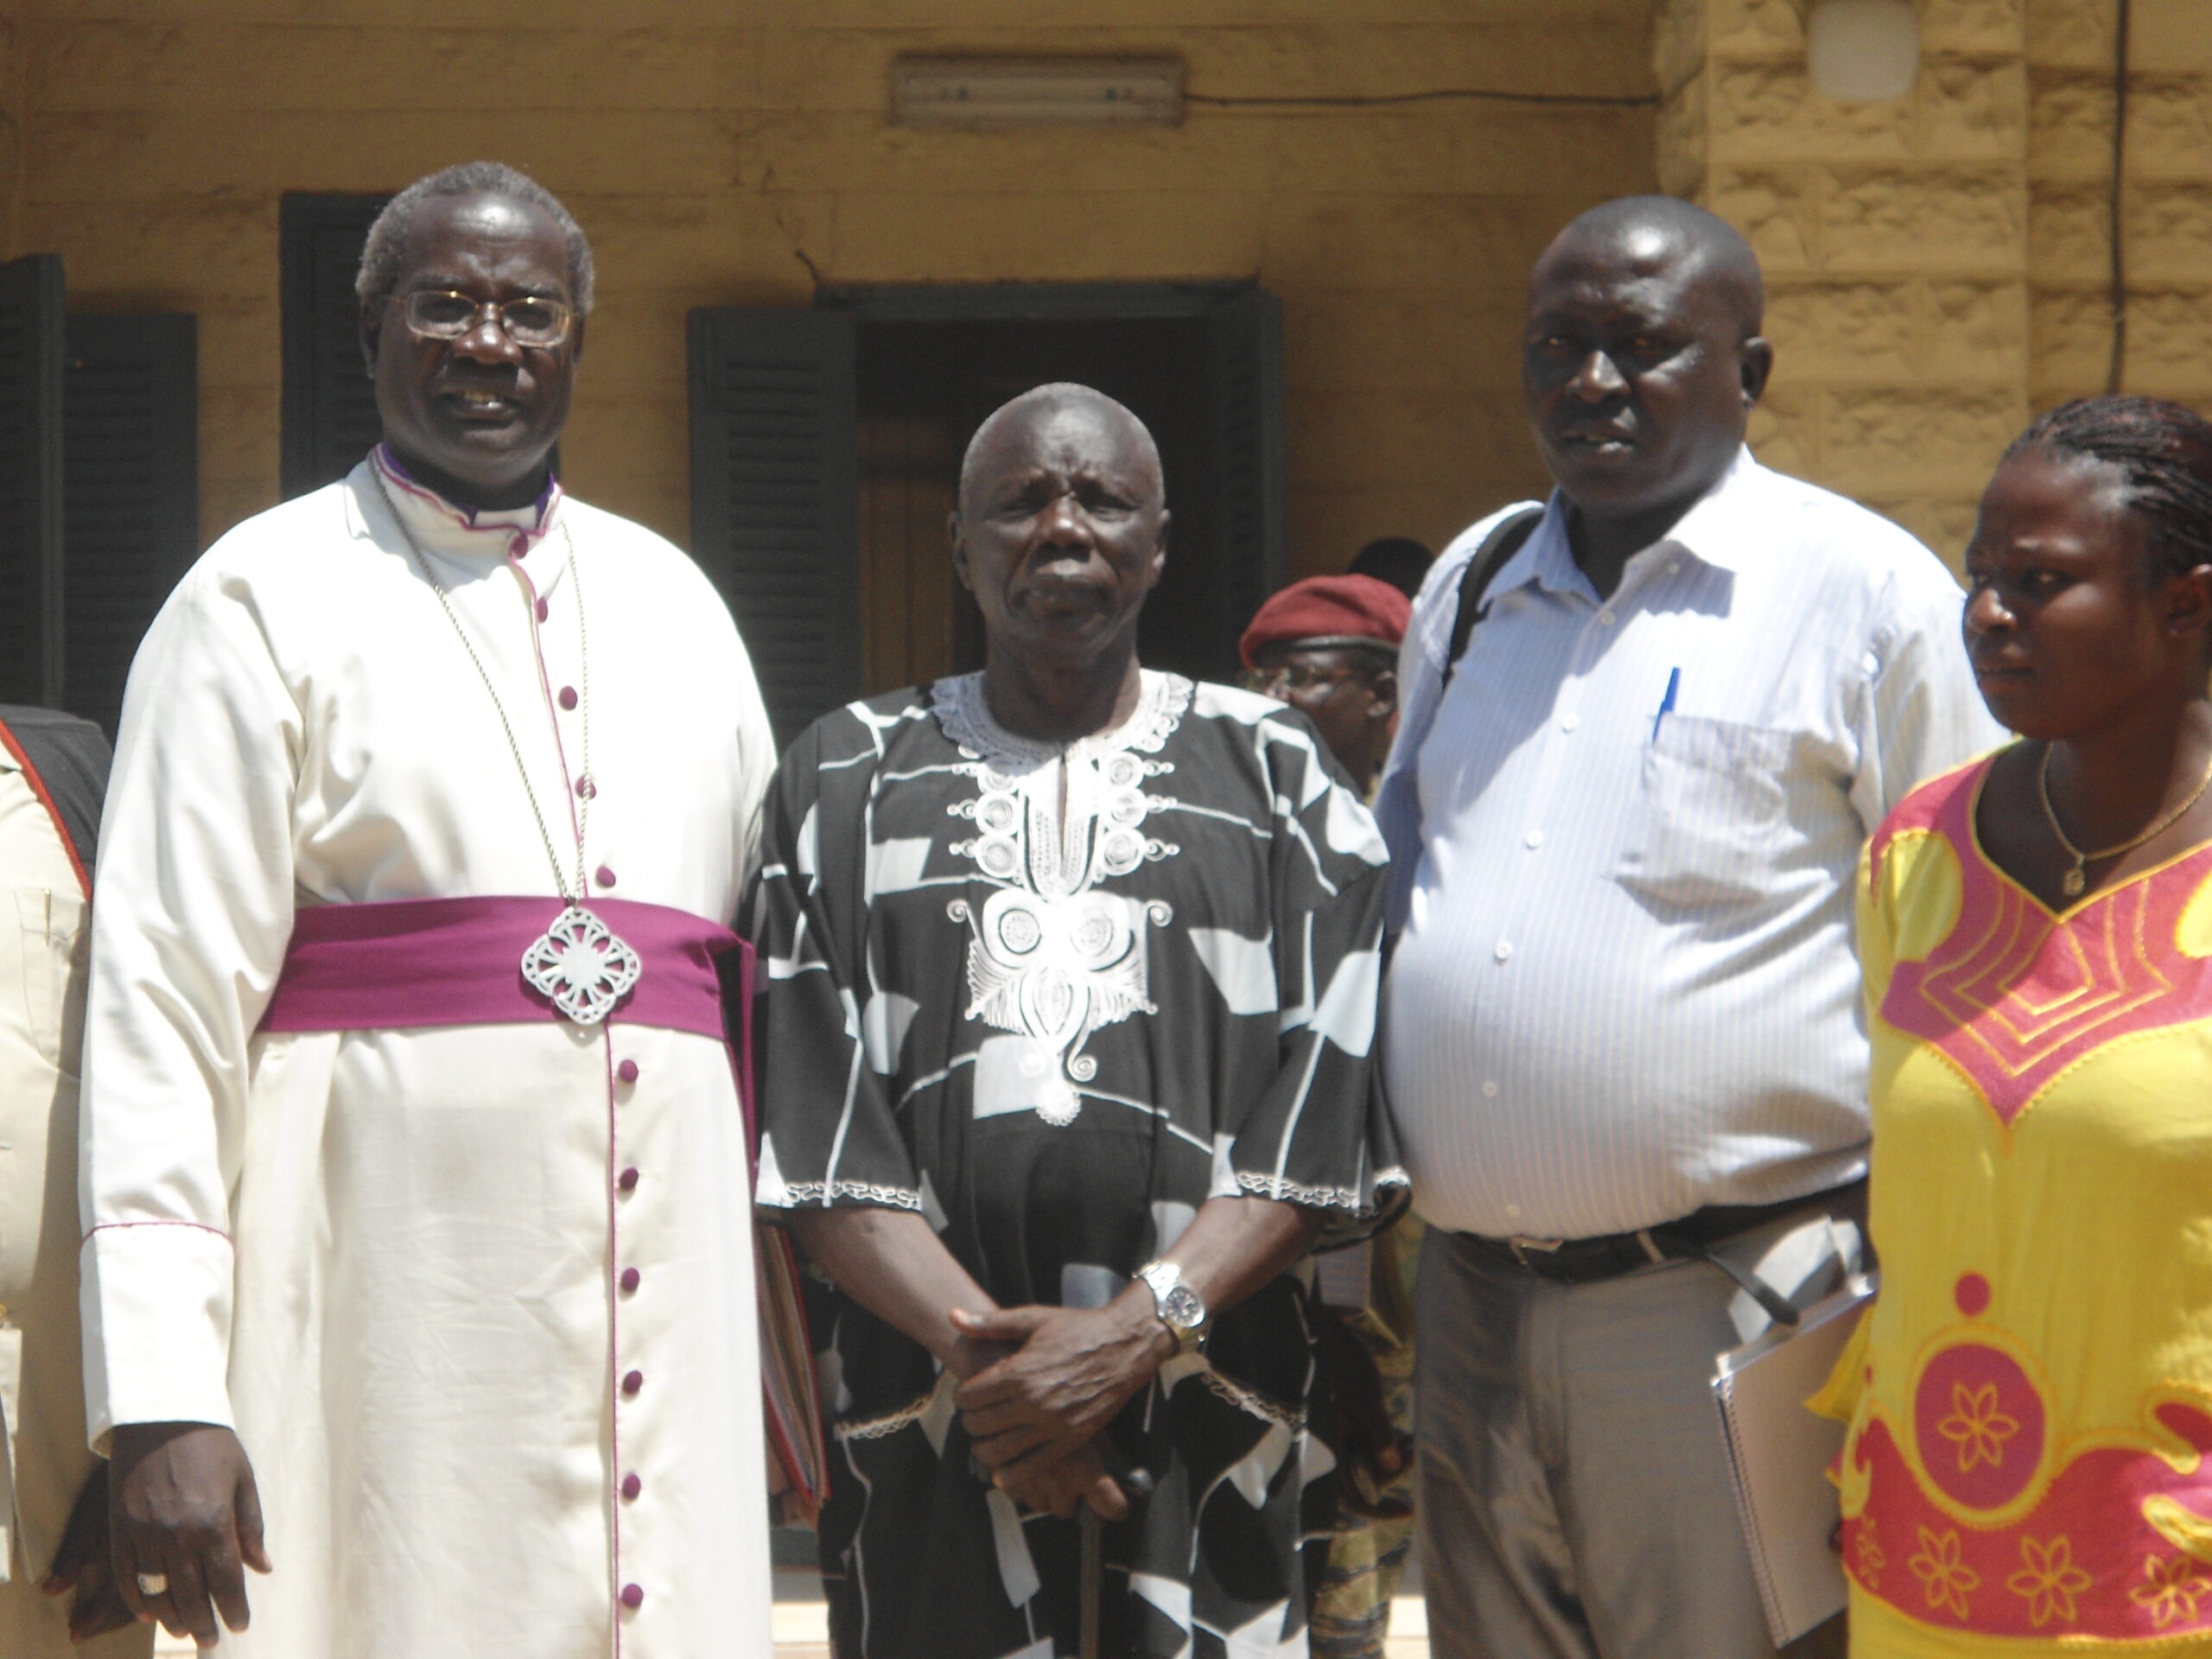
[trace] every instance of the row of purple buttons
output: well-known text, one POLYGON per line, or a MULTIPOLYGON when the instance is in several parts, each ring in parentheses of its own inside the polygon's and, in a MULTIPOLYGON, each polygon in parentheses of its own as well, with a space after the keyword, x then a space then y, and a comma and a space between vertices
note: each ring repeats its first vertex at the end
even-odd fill
MULTIPOLYGON (((634 1582, 625 1585, 620 1593, 620 1603, 632 1611, 643 1605, 644 1592, 642 1586, 634 1582)), ((625 1501, 635 1501, 642 1493, 642 1480, 636 1472, 628 1472, 619 1488, 625 1501)), ((635 1084, 641 1072, 636 1060, 626 1058, 617 1065, 615 1074, 620 1084, 635 1084)), ((626 1373, 620 1382, 624 1395, 634 1397, 641 1389, 645 1381, 641 1371, 633 1370, 626 1373)), ((635 1293, 642 1281, 639 1271, 634 1266, 623 1270, 618 1281, 624 1294, 635 1293)), ((618 1188, 626 1194, 635 1190, 640 1173, 633 1166, 624 1169, 618 1178, 618 1188)), ((604 868, 597 874, 601 886, 611 886, 613 874, 604 868)))
MULTIPOLYGON (((642 1586, 633 1582, 624 1586, 619 1595, 623 1606, 634 1611, 642 1605, 645 1592, 642 1586)), ((625 1476, 620 1490, 624 1499, 634 1501, 642 1493, 642 1481, 635 1472, 625 1476)), ((621 1386, 625 1396, 635 1396, 643 1387, 643 1372, 632 1370, 623 1377, 621 1386)), ((616 1075, 623 1084, 635 1084, 640 1072, 636 1061, 625 1058, 617 1068, 616 1075)), ((640 1173, 634 1166, 624 1169, 616 1180, 619 1190, 626 1194, 635 1190, 640 1173)), ((638 1268, 625 1268, 618 1281, 625 1293, 635 1293, 642 1280, 638 1268)), ((563 687, 556 696, 563 710, 572 711, 578 707, 579 696, 574 687, 563 687)), ((611 869, 602 865, 595 873, 595 881, 602 889, 614 886, 616 878, 611 869)), ((585 799, 595 797, 596 786, 588 777, 577 780, 577 793, 585 799)), ((537 618, 542 624, 550 615, 550 603, 542 597, 536 603, 537 618)))
MULTIPOLYGON (((557 700, 563 711, 574 711, 579 705, 579 694, 574 686, 564 686, 557 692, 557 700)), ((610 888, 616 884, 616 877, 609 867, 602 866, 595 872, 594 880, 601 888, 610 888)), ((595 798, 596 785, 588 777, 578 779, 575 788, 581 798, 595 798)), ((536 603, 537 617, 541 623, 547 620, 550 611, 549 602, 541 597, 536 603)))

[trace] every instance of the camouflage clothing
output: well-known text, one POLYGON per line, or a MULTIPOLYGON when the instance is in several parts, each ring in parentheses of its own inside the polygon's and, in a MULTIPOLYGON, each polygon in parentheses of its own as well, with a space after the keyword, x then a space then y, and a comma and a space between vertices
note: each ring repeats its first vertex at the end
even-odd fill
POLYGON ((1344 1322, 1377 1372, 1389 1421, 1405 1459, 1396 1475, 1387 1475, 1345 1447, 1337 1521, 1309 1629, 1313 1659, 1380 1659, 1387 1634, 1389 1606, 1411 1551, 1414 1530, 1414 1287, 1424 1224, 1409 1211, 1372 1239, 1368 1305, 1360 1310, 1329 1310, 1344 1322))

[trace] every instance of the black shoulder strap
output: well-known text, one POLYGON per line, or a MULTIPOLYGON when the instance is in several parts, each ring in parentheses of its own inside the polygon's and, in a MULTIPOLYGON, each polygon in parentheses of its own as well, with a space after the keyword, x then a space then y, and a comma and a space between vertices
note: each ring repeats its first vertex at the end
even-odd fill
POLYGON ((1470 640, 1474 627, 1486 612, 1483 598, 1497 571, 1522 546, 1542 516, 1544 509, 1533 506, 1504 519, 1494 527, 1464 570, 1457 591, 1453 621, 1441 683, 1447 685, 1470 640))
POLYGON ((86 883, 95 858, 98 829, 111 755, 107 740, 97 724, 59 710, 24 706, 0 706, 0 739, 29 772, 34 789, 47 807, 86 883))

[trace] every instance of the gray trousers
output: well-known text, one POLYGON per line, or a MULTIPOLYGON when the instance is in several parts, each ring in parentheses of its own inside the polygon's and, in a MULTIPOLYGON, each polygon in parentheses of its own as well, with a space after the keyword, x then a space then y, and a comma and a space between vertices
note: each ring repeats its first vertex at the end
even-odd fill
MULTIPOLYGON (((1467 1239, 1431 1228, 1418 1277, 1418 1529, 1433 1659, 1775 1659, 1735 1504, 1710 1385, 1715 1357, 1745 1340, 1729 1309, 1739 1292, 1721 1271, 1703 1262, 1679 1262, 1576 1287, 1552 1283, 1488 1255, 1467 1239)), ((1842 1652, 1840 1621, 1791 1644, 1790 1655, 1842 1652)))

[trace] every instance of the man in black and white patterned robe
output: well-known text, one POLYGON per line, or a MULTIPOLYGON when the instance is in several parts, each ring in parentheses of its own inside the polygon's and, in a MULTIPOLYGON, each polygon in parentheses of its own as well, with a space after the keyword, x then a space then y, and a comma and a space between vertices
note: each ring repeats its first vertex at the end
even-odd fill
POLYGON ((969 452, 953 526, 956 563, 986 619, 987 670, 850 706, 818 721, 786 753, 769 803, 754 924, 765 968, 759 1034, 765 1125, 759 1193, 836 1287, 817 1331, 835 1444, 822 1549, 840 1659, 1047 1659, 1077 1651, 1079 1504, 1106 1516, 1103 1650, 1155 1659, 1304 1655, 1306 1609, 1332 1513, 1306 1253, 1315 1242, 1359 1233, 1398 1202, 1403 1183, 1373 1063, 1385 854, 1370 817, 1300 714, 1262 696, 1139 668, 1135 621, 1162 564, 1166 523, 1156 452, 1133 415, 1086 388, 1032 391, 987 421, 969 452))

